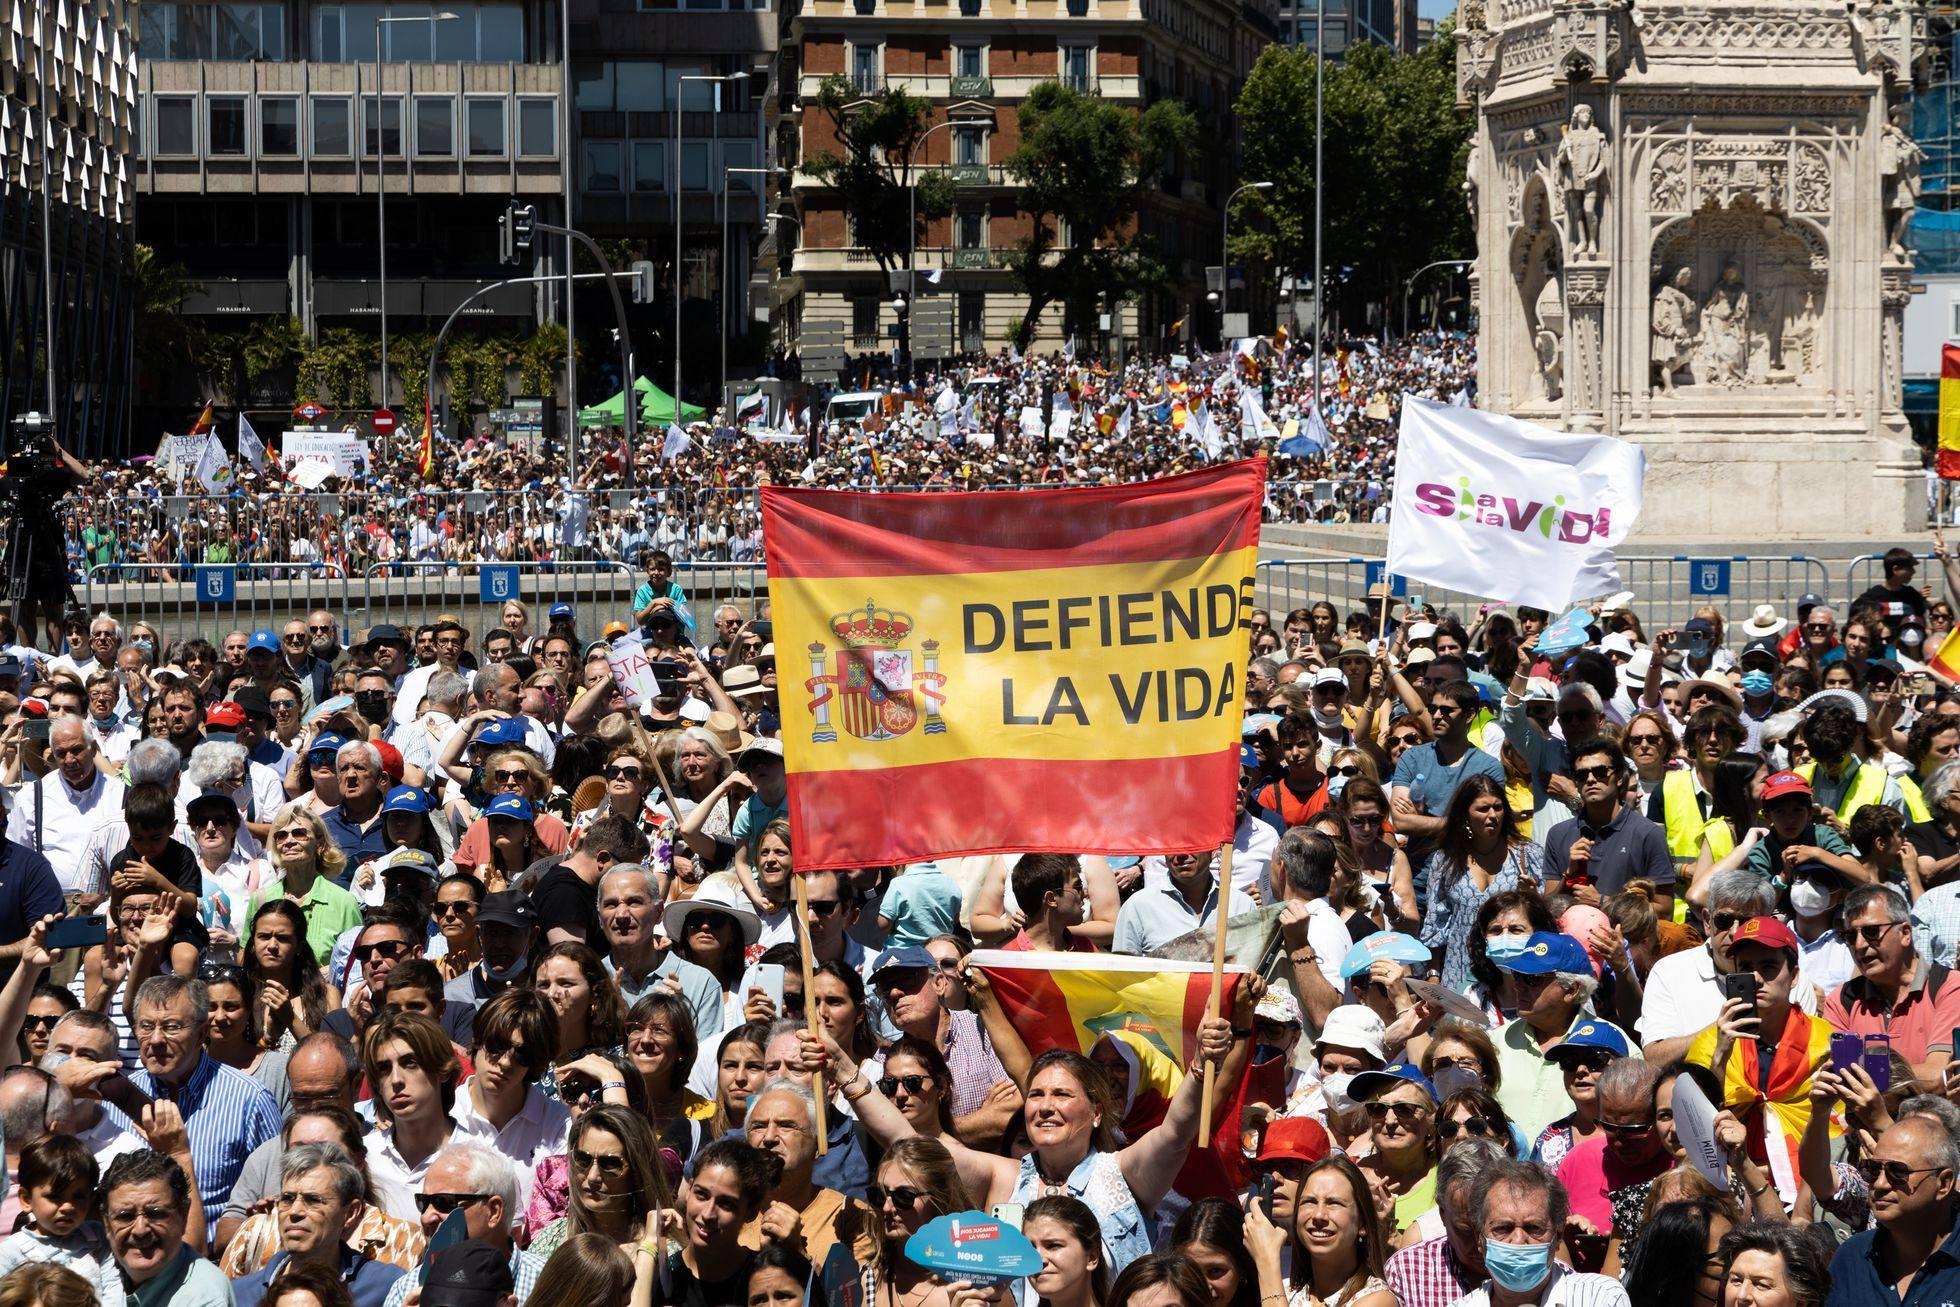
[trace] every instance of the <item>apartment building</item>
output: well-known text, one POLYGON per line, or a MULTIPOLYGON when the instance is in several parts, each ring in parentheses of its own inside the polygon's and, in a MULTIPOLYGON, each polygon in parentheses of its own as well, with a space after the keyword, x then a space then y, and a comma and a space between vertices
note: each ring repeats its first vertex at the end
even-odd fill
POLYGON ((1401 53, 1413 53, 1433 38, 1434 22, 1419 19, 1416 0, 1280 0, 1279 23, 1285 43, 1311 49, 1315 47, 1317 29, 1323 13, 1327 25, 1323 48, 1329 60, 1338 61, 1349 47, 1366 42, 1375 42, 1401 53))

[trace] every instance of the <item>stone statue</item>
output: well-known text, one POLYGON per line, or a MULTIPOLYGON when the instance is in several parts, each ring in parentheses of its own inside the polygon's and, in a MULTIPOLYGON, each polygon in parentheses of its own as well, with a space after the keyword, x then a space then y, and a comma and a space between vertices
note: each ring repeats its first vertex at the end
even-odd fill
POLYGON ((1478 222, 1479 183, 1478 178, 1482 158, 1481 142, 1478 136, 1473 134, 1467 156, 1462 190, 1473 230, 1478 222))
POLYGON ((1698 339, 1696 330, 1699 311, 1691 295, 1693 276, 1691 268, 1684 265, 1658 290, 1653 301, 1651 319, 1651 362, 1658 371, 1661 394, 1672 395, 1675 386, 1674 374, 1690 362, 1698 339))
POLYGON ((1574 108, 1569 125, 1557 149, 1556 158, 1557 175, 1565 199, 1571 255, 1598 254, 1600 197, 1607 160, 1605 135, 1594 123, 1592 107, 1582 104, 1574 108))
POLYGON ((1883 128, 1879 145, 1879 161, 1883 187, 1889 249, 1894 258, 1903 259, 1908 256, 1908 231, 1921 189, 1919 161, 1924 155, 1902 124, 1906 110, 1901 105, 1883 128))
POLYGON ((1736 260, 1730 257, 1724 262, 1718 283, 1702 306, 1703 346, 1709 365, 1709 380, 1733 387, 1748 381, 1751 306, 1749 293, 1736 260))
POLYGON ((1562 348, 1558 334, 1542 325, 1536 333, 1534 342, 1545 399, 1552 401, 1559 400, 1563 392, 1563 373, 1562 348))

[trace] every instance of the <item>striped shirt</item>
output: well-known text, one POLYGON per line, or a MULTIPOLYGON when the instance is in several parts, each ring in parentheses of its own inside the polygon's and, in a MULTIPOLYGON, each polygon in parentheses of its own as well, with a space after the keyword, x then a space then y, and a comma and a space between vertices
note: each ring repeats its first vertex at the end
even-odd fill
POLYGON ((1401 1307, 1449 1307, 1482 1282, 1483 1276, 1463 1266, 1456 1258, 1450 1245, 1448 1235, 1444 1234, 1418 1242, 1396 1253, 1387 1260, 1386 1273, 1388 1286, 1396 1295, 1401 1307))
MULTIPOLYGON (((147 1096, 174 1101, 183 1115, 200 1195, 212 1231, 251 1151, 280 1132, 281 1118, 273 1095, 251 1076, 218 1062, 201 1050, 198 1064, 180 1085, 160 1084, 146 1067, 130 1072, 130 1080, 147 1096)), ((115 1107, 104 1103, 104 1112, 126 1127, 130 1122, 115 1107)))

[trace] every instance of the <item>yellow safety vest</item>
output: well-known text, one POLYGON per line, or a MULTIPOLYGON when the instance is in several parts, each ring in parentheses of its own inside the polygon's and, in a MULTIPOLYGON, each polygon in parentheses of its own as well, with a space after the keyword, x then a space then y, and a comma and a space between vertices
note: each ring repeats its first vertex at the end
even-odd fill
MULTIPOLYGON (((1836 812, 1837 819, 1848 824, 1854 814, 1863 807, 1883 802, 1886 784, 1891 777, 1882 766, 1868 762, 1860 762, 1850 787, 1836 812)), ((1898 781, 1908 821, 1923 822, 1930 820, 1930 814, 1916 785, 1906 777, 1898 781)), ((1805 781, 1813 783, 1817 765, 1813 760, 1794 769, 1805 781)))
POLYGON ((1666 773, 1662 783, 1664 827, 1670 854, 1678 862, 1691 862, 1698 858, 1701 840, 1706 836, 1715 859, 1720 859, 1734 850, 1734 836, 1725 820, 1704 818, 1694 786, 1692 769, 1683 768, 1666 773))

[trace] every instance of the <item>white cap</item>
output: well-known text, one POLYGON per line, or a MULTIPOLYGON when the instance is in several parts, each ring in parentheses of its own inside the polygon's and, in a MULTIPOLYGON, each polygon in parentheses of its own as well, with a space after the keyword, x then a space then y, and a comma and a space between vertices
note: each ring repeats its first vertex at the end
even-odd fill
MULTIPOLYGON (((1629 689, 1639 689, 1644 685, 1652 659, 1651 649, 1642 648, 1632 653, 1628 661, 1618 669, 1617 676, 1621 684, 1629 689)), ((1624 638, 1616 635, 1607 639, 1624 638)))
POLYGON ((1636 650, 1633 640, 1623 632, 1615 632, 1602 639, 1599 646, 1602 652, 1630 657, 1635 656, 1636 650))
POLYGON ((688 698, 679 706, 678 717, 692 723, 705 723, 713 713, 709 705, 697 699, 688 698))
POLYGON ((1385 1063, 1385 1027, 1381 1018, 1370 1008, 1360 1005, 1343 1005, 1330 1012, 1315 1046, 1316 1052, 1328 1045, 1368 1054, 1377 1061, 1385 1063))
POLYGON ((1410 624, 1407 629, 1407 639, 1412 642, 1433 638, 1437 632, 1437 624, 1427 621, 1419 621, 1410 624))
POLYGON ((1345 675, 1338 668, 1324 667, 1314 675, 1310 684, 1310 688, 1318 688, 1324 686, 1336 686, 1344 690, 1348 687, 1345 675))
POLYGON ((1296 999, 1284 989, 1274 988, 1267 991, 1256 1004, 1254 1015, 1255 1019, 1268 1020, 1284 1024, 1303 1025, 1302 1011, 1296 999))

